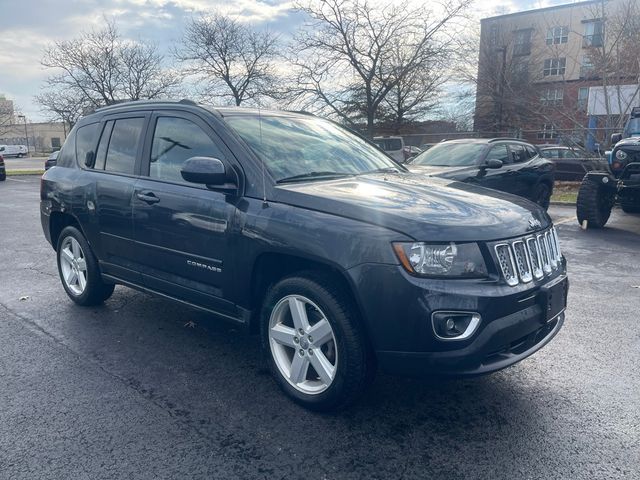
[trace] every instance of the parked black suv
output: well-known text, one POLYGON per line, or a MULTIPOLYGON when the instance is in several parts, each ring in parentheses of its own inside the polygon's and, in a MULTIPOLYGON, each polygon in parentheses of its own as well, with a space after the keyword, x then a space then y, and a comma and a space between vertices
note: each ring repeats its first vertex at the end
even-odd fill
POLYGON ((270 367, 283 390, 299 403, 317 410, 337 408, 355 399, 372 376, 375 367, 406 375, 487 373, 512 365, 547 344, 563 325, 568 283, 557 235, 546 212, 526 200, 463 183, 417 177, 369 143, 333 123, 307 114, 236 109, 206 109, 187 101, 173 102, 137 102, 104 108, 82 119, 71 132, 58 157, 58 166, 44 173, 41 191, 42 226, 46 237, 56 250, 61 281, 70 299, 81 305, 96 305, 108 299, 117 283, 173 299, 260 331, 270 367))
POLYGON ((502 138, 486 139, 467 138, 441 142, 416 157, 410 162, 409 169, 415 173, 426 174, 469 183, 518 195, 533 201, 547 210, 554 185, 554 166, 553 162, 539 155, 537 149, 532 145, 517 139, 502 138))

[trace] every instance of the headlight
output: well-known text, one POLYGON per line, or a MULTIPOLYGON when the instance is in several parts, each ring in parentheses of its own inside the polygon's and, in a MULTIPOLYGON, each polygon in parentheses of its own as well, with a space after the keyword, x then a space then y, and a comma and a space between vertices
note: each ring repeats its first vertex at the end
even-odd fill
POLYGON ((394 243, 393 248, 404 268, 410 273, 423 276, 441 276, 463 278, 478 278, 487 276, 486 266, 478 245, 473 243, 456 244, 452 242, 445 244, 434 244, 419 242, 413 243, 394 243))
POLYGON ((618 150, 615 155, 618 160, 625 160, 628 156, 626 152, 622 150, 618 150))

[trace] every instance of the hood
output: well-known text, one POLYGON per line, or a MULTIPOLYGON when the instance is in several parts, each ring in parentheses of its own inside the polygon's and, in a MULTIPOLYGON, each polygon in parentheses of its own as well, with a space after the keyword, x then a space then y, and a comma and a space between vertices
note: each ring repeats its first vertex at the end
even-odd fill
POLYGON ((640 136, 633 136, 631 137, 625 138, 616 143, 614 147, 615 150, 622 148, 626 150, 631 150, 635 151, 640 150, 640 136))
POLYGON ((404 173, 366 175, 336 180, 304 182, 280 185, 275 188, 274 200, 291 205, 341 216, 391 229, 420 241, 488 241, 524 235, 535 230, 543 229, 550 225, 551 220, 543 209, 523 198, 465 183, 404 173))

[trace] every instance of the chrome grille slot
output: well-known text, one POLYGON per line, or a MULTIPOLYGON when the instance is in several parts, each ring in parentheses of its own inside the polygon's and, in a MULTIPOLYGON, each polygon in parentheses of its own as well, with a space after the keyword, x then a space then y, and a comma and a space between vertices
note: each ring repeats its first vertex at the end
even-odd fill
POLYGON ((500 268, 506 283, 511 286, 516 286, 519 282, 516 272, 515 263, 509 244, 499 244, 495 246, 495 250, 500 268))
POLYGON ((551 267, 549 257, 549 252, 547 243, 543 234, 536 236, 538 246, 540 250, 543 269, 543 272, 547 275, 551 273, 551 267))
POLYGON ((526 242, 529 256, 531 260, 533 276, 537 279, 540 279, 544 276, 541 258, 541 253, 535 238, 527 238, 526 242))
POLYGON ((562 256, 560 247, 559 238, 557 232, 557 231, 554 226, 554 228, 552 228, 552 233, 555 244, 556 252, 557 259, 559 264, 562 260, 562 256))
POLYGON ((526 249, 524 242, 523 240, 513 241, 512 245, 514 256, 515 263, 517 271, 521 281, 525 283, 529 282, 533 279, 532 274, 532 270, 529 258, 526 249))
POLYGON ((549 259, 552 269, 555 270, 558 268, 557 255, 555 249, 555 241, 553 240, 551 230, 545 232, 544 237, 548 247, 549 259))

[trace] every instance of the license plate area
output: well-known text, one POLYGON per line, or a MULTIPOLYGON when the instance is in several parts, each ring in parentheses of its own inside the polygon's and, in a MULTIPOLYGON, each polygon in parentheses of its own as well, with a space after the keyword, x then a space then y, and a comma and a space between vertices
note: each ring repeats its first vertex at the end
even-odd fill
POLYGON ((542 309, 543 315, 542 319, 545 323, 553 319, 565 309, 566 305, 568 290, 568 280, 566 276, 561 278, 552 284, 541 287, 538 299, 540 305, 542 309))

